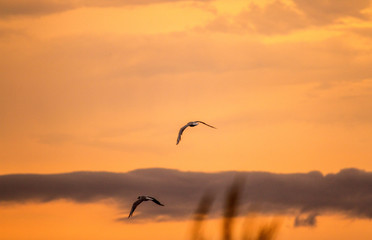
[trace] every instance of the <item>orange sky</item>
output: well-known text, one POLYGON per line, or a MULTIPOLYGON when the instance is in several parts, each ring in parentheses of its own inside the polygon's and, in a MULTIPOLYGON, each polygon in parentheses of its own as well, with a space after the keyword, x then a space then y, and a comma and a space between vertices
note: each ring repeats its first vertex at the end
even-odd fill
MULTIPOLYGON (((304 0, 213 0, 209 1, 125 0, 121 1, 85 0, 0 0, 0 175, 19 173, 58 173, 76 171, 101 171, 124 172, 136 169, 154 167, 206 172, 234 170, 284 173, 305 172, 316 170, 326 174, 350 167, 372 171, 372 19, 371 0, 308 1, 304 0), (181 126, 191 120, 201 120, 217 127, 216 130, 202 126, 186 130, 179 145, 175 145, 178 131, 181 126)), ((91 239, 96 233, 83 226, 59 238, 36 230, 29 236, 18 234, 11 238, 10 230, 31 221, 37 226, 45 225, 51 219, 60 219, 53 224, 68 226, 69 219, 53 208, 69 209, 77 215, 92 211, 107 220, 97 220, 94 216, 80 219, 85 226, 102 224, 107 229, 117 228, 115 207, 105 203, 80 204, 61 201, 0 207, 9 221, 0 221, 0 229, 6 226, 7 237, 0 232, 0 239, 91 239)), ((336 236, 324 226, 346 224, 344 239, 361 229, 365 235, 357 239, 370 239, 371 232, 362 230, 370 223, 367 219, 351 223, 334 216, 320 217, 324 223, 311 230, 299 230, 292 227, 282 232, 286 239, 296 239, 307 231, 318 239, 332 239, 336 236)), ((161 229, 173 224, 178 229, 185 229, 185 223, 157 223, 161 229)), ((163 231, 158 231, 146 223, 151 233, 165 240, 163 231)), ((110 239, 122 239, 122 230, 115 230, 110 239)), ((129 227, 132 236, 139 225, 129 226, 119 223, 119 227, 129 227)))

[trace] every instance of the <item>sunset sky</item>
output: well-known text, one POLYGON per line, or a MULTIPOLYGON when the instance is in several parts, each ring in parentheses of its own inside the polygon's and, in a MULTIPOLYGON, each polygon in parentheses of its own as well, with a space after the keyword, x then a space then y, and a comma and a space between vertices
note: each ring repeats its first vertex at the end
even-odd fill
POLYGON ((242 196, 241 218, 251 204, 260 204, 261 215, 257 221, 269 221, 271 217, 281 218, 278 240, 313 239, 352 239, 369 240, 372 236, 372 0, 184 0, 0 0, 0 240, 101 239, 188 239, 191 216, 204 191, 208 189, 219 192, 206 234, 211 239, 219 239, 219 209, 226 189, 236 170, 246 175, 246 193, 242 196), (126 219, 132 203, 138 195, 152 195, 166 204, 163 208, 148 202, 141 205, 131 221, 126 219), (185 123, 199 119, 218 128, 214 129, 203 126, 186 129, 180 144, 176 145, 178 131, 185 123))

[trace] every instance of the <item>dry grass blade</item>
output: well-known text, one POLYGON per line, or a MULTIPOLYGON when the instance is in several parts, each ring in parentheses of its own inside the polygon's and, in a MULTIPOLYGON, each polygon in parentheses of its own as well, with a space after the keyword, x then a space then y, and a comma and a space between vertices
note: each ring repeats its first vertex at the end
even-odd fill
POLYGON ((193 227, 191 233, 191 239, 194 240, 199 240, 204 239, 203 237, 202 230, 203 222, 208 214, 212 204, 214 198, 212 194, 206 193, 202 198, 195 212, 194 217, 194 222, 193 227))
POLYGON ((242 179, 237 177, 229 189, 226 198, 224 210, 223 232, 223 239, 226 240, 231 240, 232 238, 232 228, 234 223, 234 219, 237 213, 238 209, 238 203, 241 192, 242 191, 243 181, 242 179))
MULTIPOLYGON (((237 177, 233 183, 228 189, 225 200, 222 231, 222 240, 232 240, 233 227, 238 213, 239 198, 240 198, 243 191, 244 178, 237 177)), ((254 224, 257 219, 256 218, 257 206, 255 206, 245 220, 242 230, 241 239, 244 240, 274 240, 276 237, 281 223, 277 220, 270 221, 271 223, 261 226, 258 230, 254 230, 254 224)), ((202 233, 203 227, 203 223, 206 219, 212 205, 214 198, 215 197, 208 193, 203 196, 194 214, 193 225, 191 235, 191 240, 205 240, 202 233)))
POLYGON ((246 217, 243 224, 242 228, 241 239, 244 240, 252 240, 254 239, 253 235, 254 231, 255 221, 256 215, 253 213, 249 213, 246 217))
POLYGON ((259 231, 258 233, 257 240, 271 240, 275 239, 276 236, 278 232, 279 228, 280 225, 278 221, 274 221, 274 219, 270 224, 262 226, 259 231))

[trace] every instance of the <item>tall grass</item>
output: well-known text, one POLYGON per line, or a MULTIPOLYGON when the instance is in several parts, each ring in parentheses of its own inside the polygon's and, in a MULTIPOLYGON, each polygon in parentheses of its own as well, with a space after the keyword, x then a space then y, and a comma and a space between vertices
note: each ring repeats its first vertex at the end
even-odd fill
MULTIPOLYGON (((222 240, 233 240, 234 227, 236 224, 236 219, 239 214, 239 200, 241 197, 243 191, 244 181, 242 178, 237 177, 232 184, 227 190, 225 197, 225 201, 223 209, 223 221, 221 229, 221 236, 222 240)), ((257 229, 254 228, 255 218, 255 214, 249 213, 246 218, 242 227, 242 232, 240 238, 242 240, 274 240, 277 236, 280 226, 280 221, 276 219, 262 225, 257 229)), ((214 194, 206 193, 200 201, 194 215, 193 226, 191 232, 191 240, 206 240, 203 235, 203 226, 214 200, 214 194)))
POLYGON ((239 199, 242 192, 243 183, 243 179, 237 177, 234 181, 233 183, 228 190, 226 196, 224 208, 224 216, 223 225, 222 229, 223 229, 222 235, 224 240, 232 240, 233 227, 236 215, 237 215, 238 211, 239 199))
POLYGON ((194 215, 194 222, 193 227, 191 231, 191 239, 194 240, 204 240, 203 233, 203 223, 206 217, 209 212, 213 202, 214 198, 213 194, 207 193, 201 199, 197 208, 194 215))

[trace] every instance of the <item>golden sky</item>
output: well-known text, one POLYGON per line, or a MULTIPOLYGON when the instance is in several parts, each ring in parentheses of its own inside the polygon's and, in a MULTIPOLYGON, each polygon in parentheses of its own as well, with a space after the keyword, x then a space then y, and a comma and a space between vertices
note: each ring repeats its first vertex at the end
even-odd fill
MULTIPOLYGON (((312 0, 190 0, 180 1, 156 0, 0 0, 0 176, 10 174, 55 174, 79 171, 127 172, 144 168, 163 168, 206 173, 225 171, 261 171, 287 174, 317 171, 325 175, 347 168, 356 168, 368 175, 372 170, 372 5, 371 0, 312 0), (179 145, 175 145, 179 128, 188 121, 201 120, 217 127, 217 130, 202 126, 186 130, 179 145)), ((150 234, 160 239, 174 239, 174 235, 181 231, 179 239, 186 239, 188 223, 185 219, 153 223, 149 222, 131 224, 115 221, 127 209, 110 202, 90 200, 86 203, 63 197, 49 201, 19 203, 12 200, 1 206, 0 239, 98 239, 106 238, 97 231, 100 227, 110 233, 107 239, 122 239, 126 233, 133 239, 143 239, 150 234), (69 231, 56 234, 61 226, 69 231), (140 229, 149 229, 136 237, 140 229)), ((285 215, 278 239, 297 239, 305 235, 312 239, 351 239, 357 232, 361 240, 372 238, 370 214, 366 217, 347 217, 343 214, 328 215, 319 213, 317 227, 293 227, 293 215, 285 215), (341 234, 331 230, 332 226, 344 226, 341 234)))

